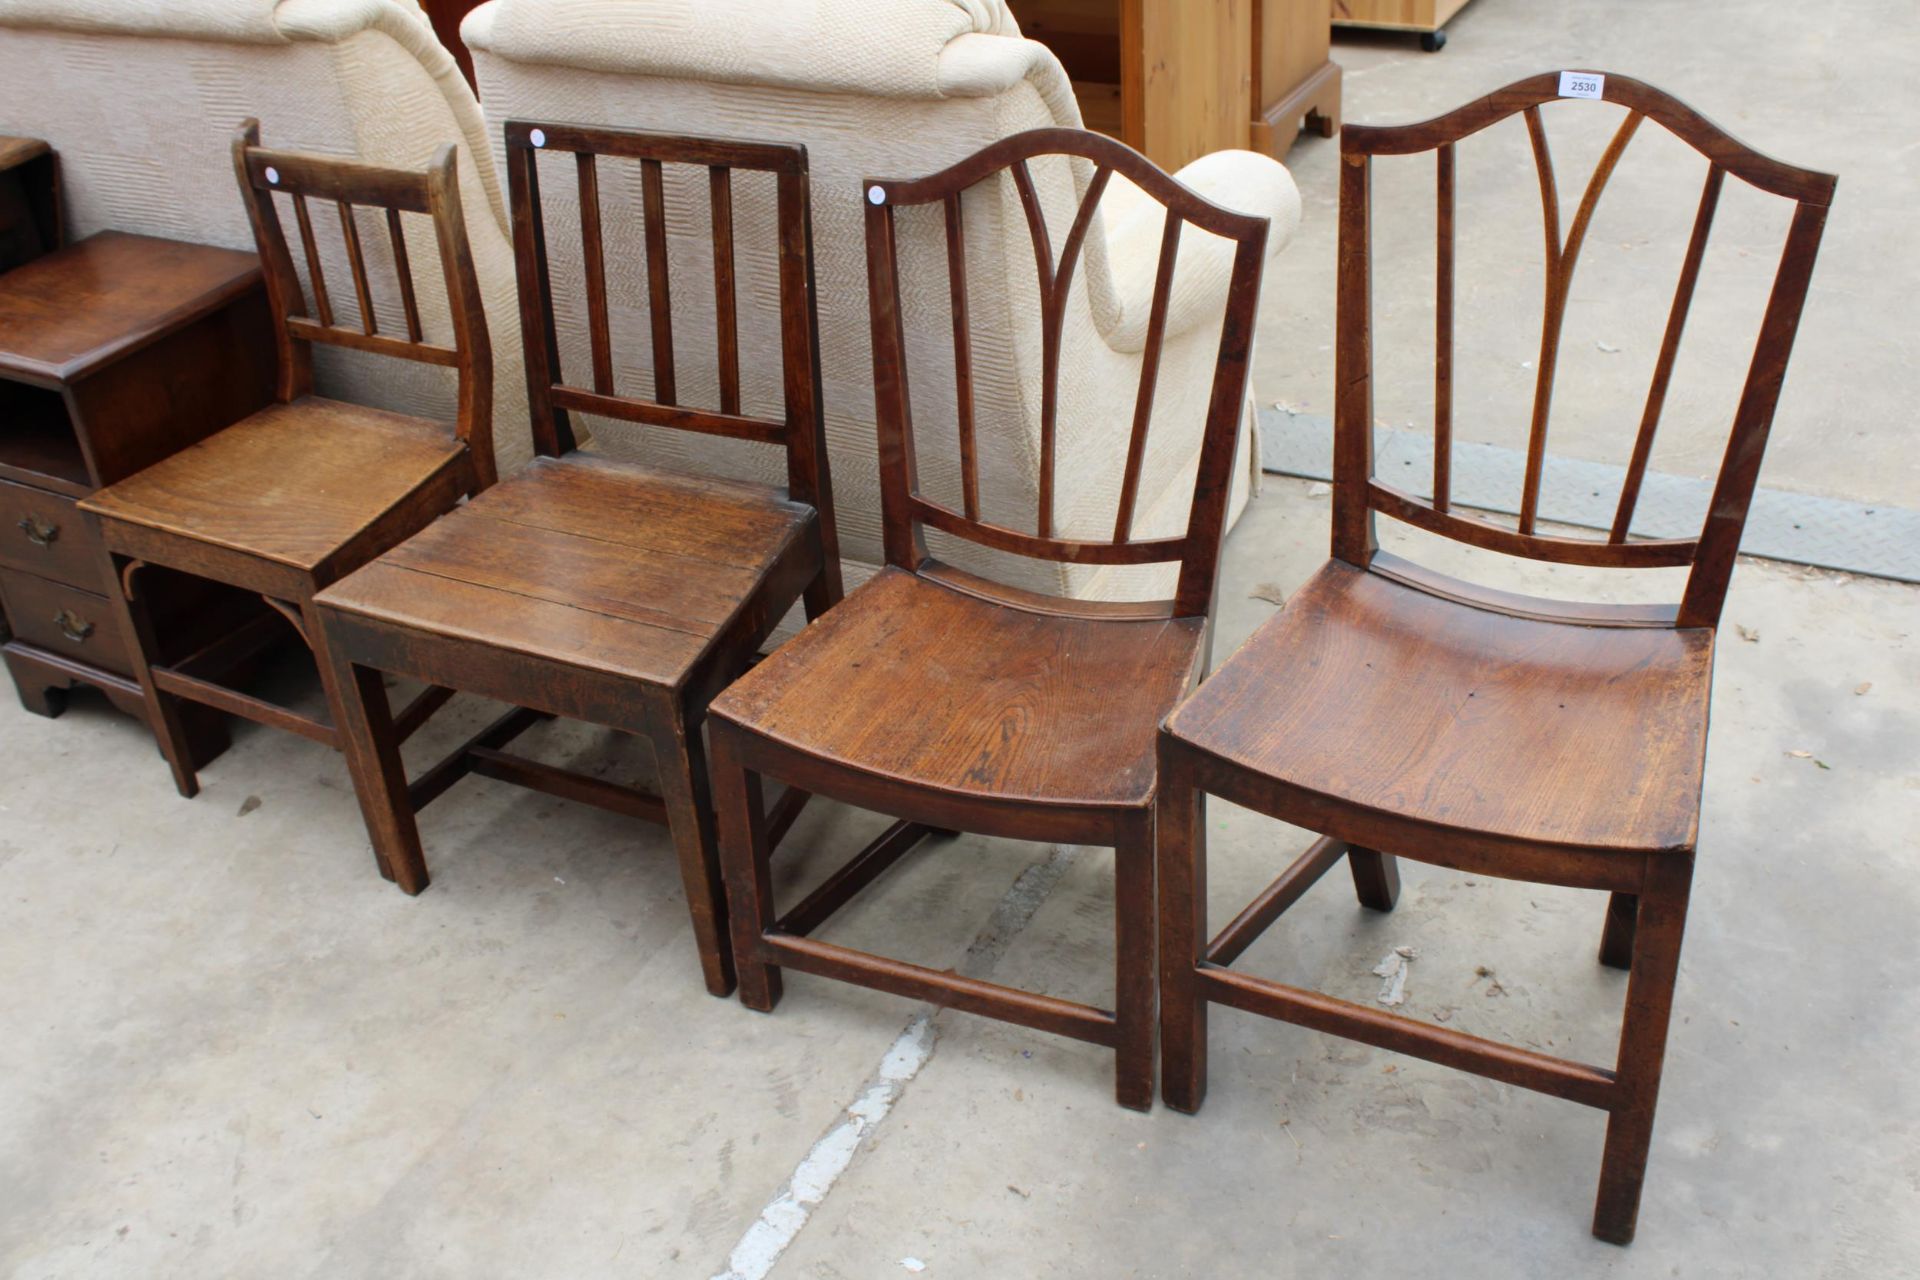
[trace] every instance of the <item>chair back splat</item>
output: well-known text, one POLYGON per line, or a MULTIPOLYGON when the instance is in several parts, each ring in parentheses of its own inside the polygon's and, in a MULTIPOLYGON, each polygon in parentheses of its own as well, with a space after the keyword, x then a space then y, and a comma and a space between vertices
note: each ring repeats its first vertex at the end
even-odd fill
POLYGON ((943 171, 915 180, 866 179, 869 274, 885 548, 888 563, 913 571, 958 574, 928 558, 924 527, 1020 556, 1086 565, 1181 564, 1175 598, 1149 607, 1160 616, 1204 617, 1212 605, 1241 404, 1244 399, 1269 220, 1232 211, 1204 199, 1114 139, 1077 130, 1036 129, 1004 139, 943 171), (1096 541, 1061 537, 1055 530, 1055 453, 1063 325, 1076 265, 1109 180, 1117 172, 1166 208, 1140 376, 1111 539, 1096 541), (1040 475, 1034 531, 1024 532, 982 517, 974 432, 974 377, 967 293, 964 192, 1003 174, 1013 183, 1031 236, 1041 304, 1040 475), (1135 540, 1132 530, 1182 234, 1186 224, 1236 242, 1189 523, 1180 536, 1135 540), (952 306, 962 506, 957 510, 922 493, 915 464, 895 222, 899 207, 937 204, 943 209, 952 306), (1076 158, 1094 166, 1069 229, 1056 254, 1028 163, 1044 155, 1076 158))
POLYGON ((458 379, 456 434, 468 447, 481 488, 495 478, 492 425, 492 354, 476 271, 466 237, 453 144, 442 145, 422 173, 261 148, 258 120, 247 120, 237 132, 232 147, 234 166, 262 259, 279 353, 279 399, 289 403, 313 391, 312 344, 320 343, 453 369, 458 379), (432 221, 452 323, 452 345, 427 340, 423 332, 402 214, 424 215, 432 221), (394 264, 395 285, 404 315, 404 335, 380 332, 357 209, 380 209, 394 264), (317 200, 334 206, 349 265, 357 324, 339 320, 324 272, 310 204, 317 200), (286 196, 298 228, 315 314, 310 316, 275 196, 286 196))
POLYGON ((806 149, 798 145, 721 140, 509 120, 504 130, 529 397, 537 453, 557 457, 578 447, 569 412, 579 412, 644 425, 778 445, 786 451, 789 496, 817 511, 832 599, 840 595, 840 566, 824 431, 812 269, 812 230, 806 149), (704 167, 708 172, 719 405, 713 409, 682 404, 676 374, 664 167, 673 164, 704 167), (777 418, 742 411, 738 301, 736 296, 733 175, 740 171, 770 174, 776 190, 778 306, 783 362, 783 411, 777 418), (606 271, 607 251, 600 190, 603 159, 636 162, 640 170, 643 251, 646 263, 648 328, 654 374, 651 397, 617 388, 606 271), (578 191, 586 321, 590 346, 590 387, 567 381, 555 327, 554 293, 537 159, 541 151, 572 154, 578 191))
POLYGON ((1625 568, 1688 567, 1684 597, 1677 606, 1616 612, 1609 620, 1630 625, 1713 626, 1721 612, 1836 181, 1833 176, 1784 164, 1747 147, 1668 94, 1627 76, 1599 76, 1602 98, 1627 111, 1597 163, 1563 235, 1555 173, 1540 107, 1560 96, 1560 73, 1546 73, 1516 83, 1431 121, 1393 127, 1348 125, 1342 133, 1333 555, 1350 563, 1394 573, 1415 571, 1393 557, 1376 565, 1375 511, 1444 537, 1509 555, 1576 565, 1625 568), (1538 533, 1550 414, 1562 332, 1573 275, 1604 189, 1643 122, 1659 124, 1706 160, 1705 177, 1610 530, 1603 540, 1538 533), (1456 143, 1518 114, 1525 119, 1542 202, 1545 261, 1543 311, 1517 527, 1510 528, 1455 508, 1451 491, 1454 367, 1456 143), (1693 538, 1627 539, 1653 446, 1725 179, 1730 175, 1795 205, 1705 521, 1693 538), (1430 500, 1385 483, 1373 476, 1370 203, 1373 158, 1430 153, 1436 158, 1435 449, 1430 500))

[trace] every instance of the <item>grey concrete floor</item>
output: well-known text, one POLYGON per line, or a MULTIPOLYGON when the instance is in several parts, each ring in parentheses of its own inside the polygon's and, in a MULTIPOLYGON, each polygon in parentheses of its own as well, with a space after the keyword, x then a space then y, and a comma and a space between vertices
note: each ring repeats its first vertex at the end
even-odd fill
MULTIPOLYGON (((1597 1113, 1293 1028, 1216 1013, 1211 1098, 1200 1117, 1116 1109, 1109 1056, 1092 1048, 793 974, 781 1009, 767 1017, 703 994, 676 877, 662 833, 491 783, 468 781, 426 815, 433 888, 410 901, 374 874, 341 761, 303 741, 245 727, 194 803, 178 800, 155 753, 126 720, 84 699, 53 724, 0 704, 9 767, 0 794, 0 1274, 54 1276, 715 1276, 824 1136, 864 1139, 770 1271, 774 1277, 888 1277, 913 1258, 935 1275, 1920 1275, 1920 1000, 1911 981, 1911 922, 1919 908, 1920 590, 1747 561, 1735 583, 1721 650, 1699 874, 1639 1243, 1620 1251, 1586 1235, 1603 1123, 1597 1113), (870 1117, 877 1085, 893 1110, 848 1130, 850 1105, 870 1117)), ((1594 963, 1602 899, 1408 865, 1403 903, 1387 918, 1361 913, 1338 875, 1316 890, 1241 964, 1355 999, 1372 998, 1371 967, 1394 945, 1418 947, 1405 1015, 1606 1062, 1624 982, 1594 963)), ((1109 855, 970 839, 922 851, 847 911, 828 937, 1071 996, 1105 999, 1111 970, 1109 855)), ((1328 503, 1300 482, 1274 481, 1231 539, 1220 639, 1230 647, 1274 609, 1254 592, 1295 586, 1321 557, 1328 503)), ((1210 817, 1215 918, 1247 900, 1307 836, 1218 804, 1210 817)), ((790 893, 876 828, 875 817, 816 804, 795 833, 790 893)), ((542 752, 623 772, 647 769, 586 732, 554 732, 542 752)), ((1605 595, 1576 574, 1533 572, 1517 585, 1605 595)), ((491 712, 457 702, 441 743, 491 712)))
MULTIPOLYGON (((1920 1002, 1911 979, 1920 864, 1920 589, 1748 561, 1737 572, 1719 659, 1699 874, 1639 1241, 1622 1251, 1586 1235, 1603 1125, 1598 1113, 1227 1010, 1214 1015, 1212 1095, 1200 1117, 1117 1110, 1108 1054, 1080 1045, 793 974, 772 1017, 704 995, 664 833, 491 783, 465 782, 425 817, 433 888, 410 901, 375 875, 341 760, 303 741, 245 727, 189 804, 134 726, 88 698, 51 724, 0 705, 0 1275, 66 1276, 653 1276, 701 1279, 767 1262, 774 1278, 944 1276, 1920 1276, 1920 1002)), ((1914 148, 1893 122, 1913 106, 1911 13, 1901 4, 1760 5, 1474 1, 1436 57, 1383 40, 1341 44, 1352 118, 1413 118, 1540 67, 1593 63, 1667 84, 1757 144, 1844 176, 1767 483, 1912 503, 1916 472, 1903 436, 1913 329, 1894 322, 1916 243, 1899 210, 1915 193, 1914 148)), ((1404 1014, 1602 1062, 1610 1053, 1625 983, 1594 963, 1602 899, 1405 865, 1406 892, 1392 916, 1363 914, 1335 875, 1241 961, 1246 968, 1365 1001, 1388 948, 1418 948, 1404 1014)), ((1105 999, 1112 962, 1108 854, 965 838, 914 856, 833 923, 830 938, 1069 996, 1105 999)), ((1332 146, 1309 141, 1293 154, 1310 218, 1270 292, 1262 396, 1325 404, 1331 319, 1332 146)), ((1305 483, 1273 480, 1231 539, 1221 595, 1220 652, 1262 622, 1323 556, 1328 502, 1305 483)), ((1214 915, 1224 920, 1308 837, 1219 804, 1210 811, 1214 915)), ((881 820, 817 803, 795 831, 783 892, 816 879, 881 820)), ((585 730, 543 729, 542 753, 622 775, 647 763, 585 730)), ((1624 590, 1618 580, 1535 568, 1502 584, 1600 597, 1624 590)), ((492 713, 462 699, 415 745, 427 755, 492 713)), ((1556 438, 1576 450, 1605 443, 1583 390, 1556 438)), ((1593 304, 1638 312, 1596 270, 1593 304)), ((1702 435, 1685 427, 1667 469, 1686 470, 1702 435)), ((1413 549, 1444 570, 1460 553, 1422 542, 1413 549)), ((1481 382, 1474 405, 1515 388, 1481 382)))

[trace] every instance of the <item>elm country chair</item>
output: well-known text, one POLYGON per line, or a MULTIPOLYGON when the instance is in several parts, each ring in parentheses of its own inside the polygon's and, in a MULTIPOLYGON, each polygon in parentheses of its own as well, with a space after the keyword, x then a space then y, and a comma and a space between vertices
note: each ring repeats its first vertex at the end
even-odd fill
POLYGON ((1087 1040, 1117 1050, 1118 1101, 1144 1111, 1153 1099, 1153 731, 1203 668, 1269 222, 1209 203, 1118 142, 1078 130, 1040 129, 1009 137, 925 179, 864 182, 886 565, 827 616, 788 642, 715 701, 711 718, 716 791, 742 1001, 764 1012, 778 1001, 783 965, 1087 1040), (950 830, 1115 849, 1117 1009, 1108 1011, 859 952, 807 935, 929 833, 950 830), (1061 321, 1101 191, 1118 174, 1164 207, 1150 331, 1124 449, 1115 449, 1119 501, 1097 527, 1065 528, 1052 507, 1061 321), (1036 336, 1041 360, 1039 498, 1033 529, 1024 532, 984 518, 979 476, 992 466, 975 435, 967 244, 976 201, 996 202, 1009 182, 1025 210, 1044 303, 1036 336), (1155 369, 1183 238, 1224 237, 1234 260, 1217 345, 1198 473, 1179 534, 1142 539, 1135 531, 1140 470, 1155 409, 1155 369), (799 904, 777 912, 769 883, 769 842, 760 793, 763 776, 902 819, 799 904), (949 320, 959 405, 961 474, 947 502, 923 489, 916 468, 903 306, 937 307, 949 320), (1085 565, 1177 564, 1176 597, 1140 603, 1079 601, 1006 586, 930 557, 927 532, 1020 557, 1085 565), (1030 164, 1089 163, 1092 178, 1056 256, 1030 164), (924 288, 903 294, 895 211, 916 206, 910 214, 944 226, 945 259, 913 276, 924 288))
MULTIPOLYGON (((180 699, 297 733, 338 748, 343 710, 312 599, 320 590, 396 544, 494 480, 491 351, 461 207, 453 144, 443 144, 423 173, 261 148, 257 121, 247 121, 233 140, 232 159, 261 257, 278 348, 278 402, 82 501, 80 508, 96 521, 110 560, 110 594, 123 631, 134 638, 134 663, 158 740, 183 796, 199 789, 180 699), (164 566, 258 593, 315 653, 331 719, 316 719, 160 660, 164 650, 140 584, 148 566, 164 566), (450 424, 312 395, 316 344, 455 371, 458 418, 450 424), (423 330, 409 255, 408 215, 430 224, 451 315, 451 342, 430 341, 423 330), (366 248, 384 237, 396 279, 381 288, 403 300, 404 331, 381 330, 366 248), (351 270, 352 301, 330 296, 315 231, 336 220, 351 270), (290 203, 299 231, 317 318, 310 318, 276 202, 290 203), (310 212, 313 201, 331 207, 331 214, 310 212)), ((428 690, 403 719, 411 729, 438 705, 439 691, 428 690)), ((248 637, 238 631, 229 639, 240 649, 248 637)))
MULTIPOLYGON (((700 728, 710 699, 745 668, 796 600, 815 618, 839 600, 841 584, 819 398, 807 165, 805 148, 514 120, 504 126, 536 459, 525 469, 328 591, 320 601, 343 695, 356 787, 378 858, 409 894, 428 884, 415 813, 471 772, 670 826, 708 990, 722 996, 734 986, 700 728), (711 245, 715 330, 677 333, 682 357, 692 348, 718 365, 718 408, 688 406, 677 385, 664 172, 669 166, 697 168, 707 190, 707 226, 694 232, 711 245), (785 455, 785 486, 729 481, 580 450, 571 414, 778 446, 785 455), (762 314, 743 311, 736 296, 735 182, 773 187, 776 209, 765 244, 751 247, 774 261, 777 288, 768 300, 782 353, 783 403, 770 408, 743 396, 739 333, 762 314), (408 786, 381 672, 399 673, 510 703, 514 709, 408 786), (503 751, 532 724, 558 715, 643 737, 656 757, 660 796, 503 751), (648 274, 646 313, 654 373, 647 396, 617 385, 605 263, 634 246, 608 244, 603 209, 637 211, 648 274), (558 179, 576 190, 591 368, 566 378, 560 360, 541 182, 558 179)), ((783 796, 772 823, 781 829, 807 797, 798 790, 783 796)))
POLYGON ((1335 482, 1331 560, 1172 716, 1160 738, 1159 856, 1163 1097, 1178 1110, 1197 1111, 1206 1092, 1206 1014, 1211 1001, 1363 1041, 1596 1107, 1610 1113, 1593 1233, 1616 1244, 1632 1239, 1648 1152, 1696 845, 1715 633, 1835 181, 1754 153, 1668 95, 1624 76, 1604 76, 1603 98, 1627 110, 1562 239, 1540 105, 1558 96, 1560 79, 1551 73, 1522 81, 1430 122, 1394 128, 1347 125, 1342 138, 1335 482), (1599 960, 1630 969, 1618 1060, 1608 1069, 1491 1041, 1256 977, 1228 966, 1322 874, 1345 857, 1364 907, 1390 911, 1398 891, 1395 854, 1479 874, 1611 892, 1599 960), (1549 403, 1569 280, 1602 189, 1636 129, 1650 119, 1706 157, 1706 177, 1612 528, 1604 540, 1553 535, 1537 529, 1549 403), (1457 510, 1450 501, 1454 148, 1462 138, 1521 113, 1533 143, 1547 225, 1546 311, 1517 527, 1457 510), (1695 537, 1632 541, 1627 536, 1723 184, 1730 175, 1794 204, 1789 228, 1705 522, 1695 537), (1373 474, 1369 214, 1373 156, 1436 155, 1439 260, 1436 463, 1431 500, 1392 486, 1373 474), (1686 567, 1686 586, 1678 605, 1582 605, 1497 592, 1438 574, 1376 549, 1375 512, 1475 547, 1540 561, 1618 568, 1686 567), (1326 834, 1210 942, 1206 930, 1205 794, 1326 834))

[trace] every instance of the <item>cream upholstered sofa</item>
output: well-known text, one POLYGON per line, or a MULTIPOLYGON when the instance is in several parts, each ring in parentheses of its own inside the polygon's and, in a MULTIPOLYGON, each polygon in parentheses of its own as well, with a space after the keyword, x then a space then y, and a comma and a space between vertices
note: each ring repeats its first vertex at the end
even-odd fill
MULTIPOLYGON (((266 144, 409 168, 423 167, 442 143, 456 143, 465 219, 489 320, 495 363, 497 453, 504 471, 530 455, 511 248, 495 158, 476 99, 413 0, 0 0, 0 133, 47 138, 60 153, 70 235, 81 237, 106 228, 251 249, 254 243, 232 169, 229 141, 243 118, 258 116, 266 144)), ((451 372, 328 348, 315 354, 322 393, 406 412, 450 416, 454 393, 451 372)), ((430 226, 407 226, 423 320, 430 335, 450 332, 439 272, 419 267, 437 260, 430 226)), ((389 332, 404 326, 385 234, 363 234, 375 284, 376 316, 389 332)), ((335 296, 350 277, 336 222, 323 210, 313 220, 335 296)))
MULTIPOLYGON (((474 56, 483 108, 496 146, 506 120, 554 121, 802 143, 809 149, 826 415, 842 550, 853 582, 881 560, 861 178, 925 175, 1019 130, 1082 123, 1066 74, 1047 48, 1025 38, 1000 0, 491 0, 468 15, 461 34, 474 56)), ((1089 237, 1065 322, 1058 430, 1056 532, 1068 536, 1110 537, 1145 340, 1163 212, 1129 183, 1114 181, 1089 237)), ((1010 182, 967 202, 967 236, 983 515, 1020 530, 1035 528, 1039 480, 1040 388, 1039 290, 1026 224, 1010 182)), ((1137 537, 1184 531, 1229 266, 1227 245, 1189 227, 1183 245, 1135 526, 1137 537)), ((952 336, 943 228, 936 210, 902 212, 903 282, 918 456, 923 488, 960 505, 952 336)), ((677 384, 685 403, 715 405, 711 252, 705 175, 681 172, 667 187, 677 384)), ((620 387, 644 392, 651 379, 637 181, 627 174, 600 178, 620 387)), ((1179 177, 1218 202, 1272 217, 1271 252, 1285 246, 1299 219, 1299 197, 1285 168, 1268 158, 1237 150, 1202 157, 1179 177)), ((1103 569, 1026 562, 929 534, 941 556, 1036 590, 1106 598, 1166 594, 1170 569, 1103 569)), ((593 424, 598 449, 769 480, 780 474, 772 449, 621 424, 593 424)), ((551 156, 541 181, 556 285, 580 282, 577 186, 551 156)), ((736 184, 742 308, 773 293, 769 262, 747 259, 756 227, 765 244, 769 197, 736 184)), ((749 403, 778 404, 780 347, 771 325, 749 328, 742 318, 744 393, 749 403)), ((1058 247, 1091 174, 1059 162, 1034 174, 1058 247)), ((577 383, 590 367, 582 288, 556 296, 563 366, 577 383)), ((1259 473, 1250 421, 1242 430, 1236 516, 1259 473)))

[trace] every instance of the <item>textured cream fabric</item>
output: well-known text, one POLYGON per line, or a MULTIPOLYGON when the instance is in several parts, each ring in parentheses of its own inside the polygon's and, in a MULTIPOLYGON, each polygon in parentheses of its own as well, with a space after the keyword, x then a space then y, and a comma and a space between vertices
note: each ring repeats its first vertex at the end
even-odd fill
MULTIPOLYGON (((495 436, 503 469, 530 455, 512 257, 495 157, 477 101, 412 0, 85 0, 0 0, 0 133, 47 138, 60 153, 72 235, 116 229, 251 249, 253 243, 228 153, 234 130, 245 117, 259 116, 265 144, 411 168, 423 167, 442 143, 457 143, 464 214, 488 317, 495 365, 495 436)), ((450 371, 325 348, 317 353, 319 388, 328 395, 408 412, 451 417, 454 385, 450 371)), ((408 244, 426 330, 444 341, 451 331, 430 225, 408 214, 408 244)), ((400 328, 400 307, 386 235, 369 216, 362 228, 382 328, 400 328)), ((351 313, 350 278, 334 214, 320 209, 314 219, 335 304, 351 313)))
MULTIPOLYGON (((553 120, 806 144, 810 157, 826 415, 843 551, 853 581, 881 560, 862 179, 920 177, 1025 128, 1081 124, 1067 77, 1045 46, 1025 40, 999 0, 494 0, 470 13, 461 35, 474 54, 484 108, 496 140, 506 119, 553 120)), ((1156 202, 1115 181, 1089 236, 1064 323, 1057 443, 1056 531, 1068 536, 1110 537, 1133 411, 1163 212, 1156 202)), ((983 515, 1017 529, 1034 528, 1038 502, 1041 384, 1038 289, 1026 224, 1010 181, 970 192, 965 213, 983 515)), ((1183 531, 1213 370, 1231 247, 1190 227, 1185 232, 1134 534, 1161 537, 1183 531)), ((903 293, 919 471, 928 496, 961 505, 951 313, 942 225, 937 208, 900 211, 903 293)), ((677 381, 683 402, 717 404, 709 208, 704 176, 669 170, 668 199, 677 381)), ((617 385, 643 393, 653 385, 636 176, 615 162, 601 165, 617 385)), ((771 192, 742 178, 735 185, 746 406, 778 411, 780 346, 771 319, 771 192)), ((564 157, 541 158, 564 371, 577 383, 588 378, 576 187, 564 157)), ((1218 202, 1273 217, 1270 252, 1285 245, 1299 219, 1299 198, 1285 169, 1267 157, 1231 151, 1200 159, 1179 175, 1218 202)), ((1171 568, 1099 571, 1027 561, 928 534, 936 554, 1021 585, 1064 594, 1122 597, 1167 593, 1171 568)), ((780 474, 773 449, 596 421, 597 448, 767 480, 780 474)), ((1057 160, 1033 167, 1056 247, 1063 241, 1089 174, 1057 160)), ((1253 431, 1243 426, 1236 515, 1256 475, 1253 431)))

